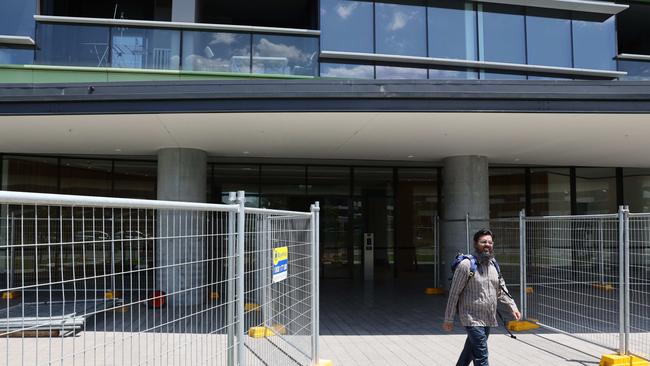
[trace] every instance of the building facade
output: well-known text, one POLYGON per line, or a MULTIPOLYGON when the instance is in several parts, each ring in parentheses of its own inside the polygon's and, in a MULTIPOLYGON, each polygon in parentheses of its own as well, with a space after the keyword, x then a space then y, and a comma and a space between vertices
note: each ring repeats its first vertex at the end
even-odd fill
POLYGON ((246 189, 248 206, 303 210, 313 201, 321 202, 321 275, 326 278, 363 278, 364 237, 374 234, 374 278, 430 276, 435 264, 466 248, 466 217, 470 216, 473 227, 485 226, 490 218, 516 217, 523 208, 528 216, 615 213, 619 205, 629 205, 633 212, 650 212, 650 150, 645 137, 650 135, 650 43, 644 36, 650 32, 650 3, 567 0, 403 1, 294 0, 271 4, 263 1, 145 0, 128 2, 69 0, 7 0, 0 18, 0 167, 3 190, 214 202, 222 202, 232 190, 246 189))

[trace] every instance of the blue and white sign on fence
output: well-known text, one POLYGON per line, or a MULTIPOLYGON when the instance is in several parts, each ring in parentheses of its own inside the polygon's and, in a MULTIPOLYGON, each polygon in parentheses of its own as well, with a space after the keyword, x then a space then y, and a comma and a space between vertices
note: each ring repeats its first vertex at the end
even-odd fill
POLYGON ((272 282, 274 283, 279 282, 287 278, 288 274, 288 247, 284 246, 285 247, 273 248, 273 271, 272 282))

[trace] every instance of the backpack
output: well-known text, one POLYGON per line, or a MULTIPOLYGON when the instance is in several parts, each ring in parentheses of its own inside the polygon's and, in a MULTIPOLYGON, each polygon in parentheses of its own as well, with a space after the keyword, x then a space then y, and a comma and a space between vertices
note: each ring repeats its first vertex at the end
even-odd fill
MULTIPOLYGON (((452 276, 455 271, 457 267, 463 260, 468 259, 470 262, 470 271, 469 278, 473 277, 478 267, 476 258, 470 254, 466 254, 458 253, 451 265, 452 276)), ((494 258, 490 260, 495 267, 497 271, 499 280, 501 280, 502 276, 499 265, 496 259, 494 258)))
MULTIPOLYGON (((456 255, 451 265, 452 277, 457 267, 462 261, 466 259, 470 261, 470 271, 468 279, 466 286, 474 275, 478 267, 476 258, 470 254, 466 254, 460 253, 456 255)), ((499 283, 499 287, 503 290, 506 295, 512 299, 512 297, 508 291, 501 285, 502 273, 501 275, 500 267, 495 257, 489 261, 495 266, 498 274, 499 283)), ((450 282, 453 278, 449 278, 450 282)))

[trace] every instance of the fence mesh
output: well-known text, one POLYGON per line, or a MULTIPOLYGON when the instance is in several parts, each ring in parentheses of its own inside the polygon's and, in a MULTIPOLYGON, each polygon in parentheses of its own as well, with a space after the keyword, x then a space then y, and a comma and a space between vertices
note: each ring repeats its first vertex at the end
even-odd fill
POLYGON ((529 318, 538 319, 541 325, 553 328, 611 349, 618 349, 619 345, 619 271, 619 223, 617 215, 605 215, 597 217, 578 216, 551 218, 526 218, 526 262, 527 286, 532 287, 533 293, 527 294, 527 314, 529 318))
POLYGON ((218 205, 0 192, 0 348, 0 366, 19 365, 274 365, 309 364, 314 357, 317 310, 314 306, 314 248, 317 242, 317 209, 311 213, 245 209, 243 191, 239 198, 240 204, 218 205))
POLYGON ((494 251, 499 264, 502 275, 507 284, 514 287, 518 286, 520 282, 520 241, 519 218, 501 218, 490 220, 490 228, 494 235, 494 251))
POLYGON ((629 223, 629 231, 630 235, 629 244, 629 321, 629 332, 628 347, 630 352, 639 356, 650 359, 650 215, 644 214, 630 214, 629 223))
POLYGON ((245 323, 250 335, 246 339, 245 344, 248 351, 247 363, 278 365, 307 364, 311 361, 313 324, 312 313, 312 249, 310 223, 310 217, 303 215, 279 215, 263 213, 247 213, 245 233, 246 237, 245 298, 246 304, 245 323))

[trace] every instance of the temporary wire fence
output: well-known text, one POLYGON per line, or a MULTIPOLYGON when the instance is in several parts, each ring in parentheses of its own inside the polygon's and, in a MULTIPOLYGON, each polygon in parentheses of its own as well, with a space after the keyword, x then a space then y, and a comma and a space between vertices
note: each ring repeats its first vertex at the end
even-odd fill
POLYGON ((247 209, 243 192, 226 205, 9 192, 0 192, 0 349, 0 365, 238 365, 255 364, 274 365, 307 364, 317 358, 317 284, 317 205, 308 213, 247 209), (275 247, 287 247, 286 279, 273 282, 275 247), (254 339, 251 329, 261 324, 274 331, 254 339))

